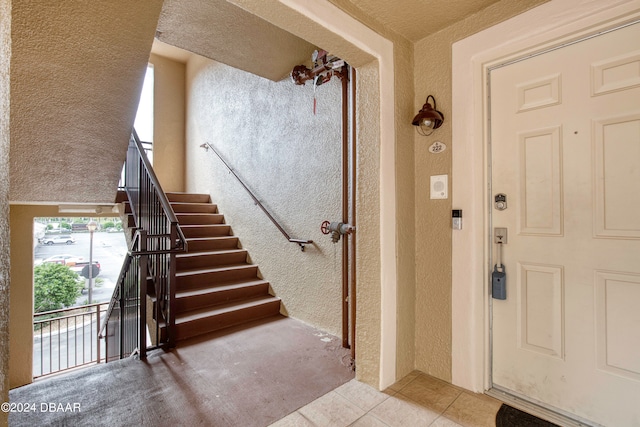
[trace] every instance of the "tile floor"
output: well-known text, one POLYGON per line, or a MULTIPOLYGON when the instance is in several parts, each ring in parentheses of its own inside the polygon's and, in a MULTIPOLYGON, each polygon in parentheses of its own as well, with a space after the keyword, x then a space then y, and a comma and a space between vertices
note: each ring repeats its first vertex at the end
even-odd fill
POLYGON ((416 426, 449 427, 495 427, 495 415, 503 403, 488 396, 473 393, 417 371, 415 371, 384 391, 380 392, 363 383, 353 380, 326 394, 275 423, 270 427, 348 427, 412 427, 416 426))

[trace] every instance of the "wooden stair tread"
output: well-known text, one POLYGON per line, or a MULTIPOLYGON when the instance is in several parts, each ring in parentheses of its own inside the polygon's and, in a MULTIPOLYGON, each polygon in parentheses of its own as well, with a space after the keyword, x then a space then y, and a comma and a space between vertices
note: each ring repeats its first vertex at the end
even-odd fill
POLYGON ((247 253, 247 249, 223 249, 219 250, 207 251, 202 251, 182 253, 176 254, 176 258, 185 258, 201 256, 216 255, 234 254, 247 253))
POLYGON ((214 224, 188 224, 180 225, 180 228, 184 229, 195 228, 207 227, 210 228, 219 228, 230 227, 230 225, 228 224, 221 224, 223 223, 217 224, 218 223, 214 224))
POLYGON ((256 264, 243 263, 241 264, 231 264, 222 266, 218 266, 210 268, 199 268, 195 269, 183 270, 176 272, 176 277, 183 277, 202 274, 231 270, 240 270, 248 268, 257 268, 256 264))
POLYGON ((211 236, 207 237, 187 237, 186 240, 188 245, 191 242, 205 242, 209 241, 213 242, 217 242, 225 240, 238 240, 238 236, 211 236))
POLYGON ((176 325, 227 313, 244 309, 249 309, 256 306, 279 302, 280 298, 269 295, 268 294, 267 296, 232 302, 215 306, 202 308, 181 313, 176 314, 176 325))
POLYGON ((179 290, 176 291, 176 298, 183 298, 196 296, 204 294, 248 287, 259 285, 264 285, 269 283, 268 281, 260 279, 254 280, 236 281, 228 282, 214 286, 204 286, 200 288, 195 288, 181 291, 179 290))
POLYGON ((194 206, 198 205, 203 207, 208 206, 217 206, 216 204, 208 202, 196 202, 176 201, 170 201, 170 205, 175 206, 187 205, 188 206, 194 206))
MULTIPOLYGON (((188 248, 187 252, 176 254, 175 313, 176 328, 174 332, 174 339, 180 340, 277 314, 280 310, 281 299, 269 294, 270 283, 259 276, 258 266, 248 262, 248 250, 241 248, 238 236, 233 236, 231 226, 224 222, 224 215, 219 213, 217 205, 211 202, 210 194, 198 193, 168 192, 167 196, 177 218, 188 248)), ((147 297, 156 307, 157 299, 154 293, 154 285, 149 283, 147 297)), ((158 325, 165 335, 166 327, 163 320, 159 320, 158 325)), ((131 213, 131 206, 126 202, 124 212, 131 213)))

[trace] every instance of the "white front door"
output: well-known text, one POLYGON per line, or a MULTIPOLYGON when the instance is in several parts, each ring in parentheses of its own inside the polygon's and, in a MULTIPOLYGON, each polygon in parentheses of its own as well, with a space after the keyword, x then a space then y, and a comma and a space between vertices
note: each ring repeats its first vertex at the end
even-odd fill
MULTIPOLYGON (((635 24, 496 69, 490 72, 491 192, 506 194, 506 210, 491 208, 492 226, 508 228, 507 243, 501 246, 506 276, 506 300, 492 299, 492 385, 593 423, 608 426, 640 426, 640 24, 635 24)), ((493 245, 494 263, 498 251, 493 245)))

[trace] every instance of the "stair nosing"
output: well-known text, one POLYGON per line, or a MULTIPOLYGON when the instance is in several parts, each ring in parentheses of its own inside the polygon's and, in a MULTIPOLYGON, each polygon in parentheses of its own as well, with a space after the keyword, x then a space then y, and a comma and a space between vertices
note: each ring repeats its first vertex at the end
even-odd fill
POLYGON ((181 229, 182 228, 186 228, 205 227, 230 227, 230 225, 229 224, 219 223, 215 223, 213 224, 180 224, 181 229))
POLYGON ((213 268, 209 268, 201 269, 203 268, 189 269, 181 270, 176 272, 176 277, 185 277, 203 274, 233 270, 239 270, 251 268, 258 268, 255 264, 244 263, 242 264, 232 264, 217 266, 213 268))
POLYGON ((214 286, 206 286, 198 288, 189 289, 180 291, 181 290, 176 290, 176 298, 186 298, 209 293, 202 291, 211 291, 210 293, 214 293, 228 290, 245 288, 243 287, 261 286, 270 284, 267 280, 257 279, 259 280, 235 281, 229 282, 214 286))
POLYGON ((196 237, 186 237, 187 242, 192 241, 216 240, 233 239, 239 239, 238 236, 226 235, 222 235, 220 236, 216 236, 196 237))
POLYGON ((176 258, 191 258, 201 256, 216 255, 235 254, 243 252, 248 253, 247 249, 237 248, 232 249, 228 248, 227 249, 223 249, 211 251, 210 250, 204 251, 196 251, 192 252, 180 253, 176 254, 176 258))
POLYGON ((240 300, 218 305, 214 305, 187 311, 176 314, 176 325, 182 324, 222 314, 266 304, 280 302, 281 298, 271 295, 265 295, 267 296, 256 297, 248 299, 240 300))

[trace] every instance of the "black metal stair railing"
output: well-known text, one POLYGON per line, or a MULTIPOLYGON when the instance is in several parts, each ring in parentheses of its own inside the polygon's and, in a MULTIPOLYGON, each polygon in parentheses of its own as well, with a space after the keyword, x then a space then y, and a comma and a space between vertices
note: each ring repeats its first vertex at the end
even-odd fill
POLYGON ((148 325, 152 330, 148 331, 153 345, 173 347, 175 343, 175 299, 176 253, 188 250, 186 240, 179 226, 177 218, 166 196, 161 187, 139 139, 134 129, 131 136, 125 166, 125 188, 135 221, 135 232, 108 310, 102 333, 106 333, 107 361, 122 358, 138 352, 141 358, 146 357, 148 325), (147 297, 152 301, 153 313, 147 316, 147 297), (147 289, 148 282, 152 289, 147 289))

